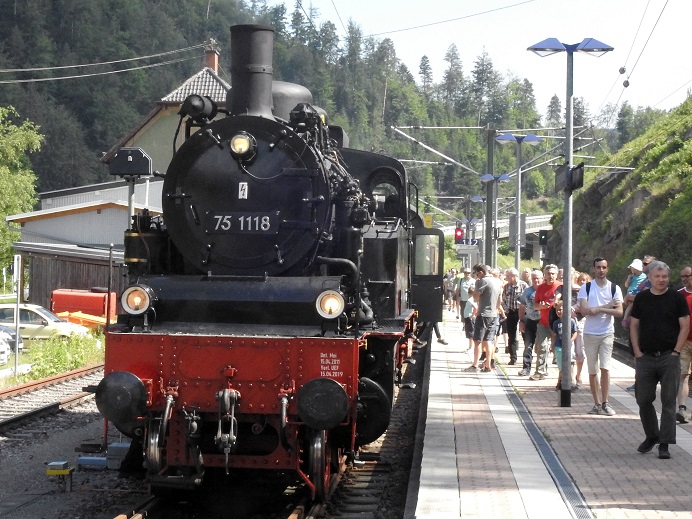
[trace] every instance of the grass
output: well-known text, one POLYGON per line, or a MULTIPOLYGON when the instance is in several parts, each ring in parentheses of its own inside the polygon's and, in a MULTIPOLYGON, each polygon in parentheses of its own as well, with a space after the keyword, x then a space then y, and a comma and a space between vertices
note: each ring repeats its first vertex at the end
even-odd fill
MULTIPOLYGON (((0 387, 5 387, 17 383, 22 383, 47 377, 83 367, 102 363, 104 359, 104 337, 100 334, 95 335, 89 334, 84 336, 73 335, 67 338, 55 336, 47 340, 41 340, 25 341, 24 351, 19 356, 18 364, 31 364, 31 370, 25 374, 0 380, 0 387)), ((14 367, 14 358, 11 358, 9 364, 0 367, 14 367)))

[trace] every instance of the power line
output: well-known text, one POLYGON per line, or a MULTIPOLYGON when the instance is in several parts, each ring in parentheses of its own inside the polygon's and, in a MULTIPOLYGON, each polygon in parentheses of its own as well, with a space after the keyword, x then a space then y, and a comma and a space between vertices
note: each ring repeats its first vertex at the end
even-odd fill
POLYGON ((379 36, 401 32, 423 28, 452 22, 470 18, 487 14, 519 6, 524 4, 531 3, 536 0, 527 0, 513 4, 468 15, 466 15, 461 17, 453 18, 431 23, 399 29, 367 35, 371 37, 379 36))
POLYGON ((629 80, 629 78, 634 71, 636 67, 650 40, 652 35, 658 24, 668 4, 668 0, 666 2, 661 10, 661 11, 644 45, 632 68, 629 75, 627 76, 629 80))
POLYGON ((129 72, 151 68, 188 61, 202 57, 200 55, 186 58, 181 58, 164 62, 124 69, 87 74, 76 75, 45 78, 39 78, 16 80, 0 80, 0 84, 10 84, 29 83, 53 81, 91 77, 129 72))
POLYGON ((346 34, 347 36, 348 32, 340 15, 339 11, 336 6, 334 2, 334 0, 331 0, 331 2, 333 6, 337 16, 341 24, 345 34, 346 34))
MULTIPOLYGON (((647 47, 650 40, 668 4, 668 0, 666 1, 661 10, 656 21, 649 34, 631 70, 627 73, 626 66, 622 66, 619 70, 620 75, 622 74, 626 74, 626 79, 623 83, 623 87, 620 93, 611 113, 607 121, 609 125, 614 115, 626 89, 629 85, 629 81, 638 63, 647 47)), ((643 14, 642 19, 636 33, 626 60, 625 65, 629 59, 637 36, 650 2, 648 2, 643 14)), ((614 86, 612 86, 605 99, 609 96, 614 86)), ((674 92, 667 96, 664 100, 673 95, 674 92)), ((601 106, 606 102, 604 101, 601 106)))
POLYGON ((61 66, 47 67, 24 68, 20 69, 0 69, 0 73, 21 72, 49 71, 54 70, 60 70, 72 68, 89 67, 108 65, 134 61, 159 57, 192 50, 206 46, 206 43, 193 46, 187 48, 170 51, 144 56, 119 60, 105 62, 82 64, 61 66))

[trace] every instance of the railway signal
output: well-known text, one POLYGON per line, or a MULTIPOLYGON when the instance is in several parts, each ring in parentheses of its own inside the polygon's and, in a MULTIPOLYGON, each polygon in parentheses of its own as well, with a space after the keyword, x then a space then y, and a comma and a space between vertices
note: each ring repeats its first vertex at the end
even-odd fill
POLYGON ((460 227, 462 226, 457 225, 454 236, 455 244, 462 244, 464 239, 464 229, 460 227))

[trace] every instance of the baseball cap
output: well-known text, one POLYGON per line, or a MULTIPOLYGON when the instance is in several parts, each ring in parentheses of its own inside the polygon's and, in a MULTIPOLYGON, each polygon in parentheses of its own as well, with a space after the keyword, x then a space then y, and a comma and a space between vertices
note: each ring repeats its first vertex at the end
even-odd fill
POLYGON ((469 267, 465 267, 463 270, 464 273, 470 273, 472 272, 470 268, 469 267))
POLYGON ((641 271, 643 270, 643 264, 641 260, 639 259, 634 259, 630 264, 628 267, 631 268, 641 271))

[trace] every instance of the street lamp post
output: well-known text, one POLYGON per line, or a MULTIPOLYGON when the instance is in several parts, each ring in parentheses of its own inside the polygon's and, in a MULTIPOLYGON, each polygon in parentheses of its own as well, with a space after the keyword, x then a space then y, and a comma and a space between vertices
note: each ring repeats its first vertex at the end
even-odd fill
POLYGON ((497 241, 498 237, 497 222, 497 203, 498 191, 497 184, 510 181, 509 175, 503 174, 497 176, 487 173, 480 177, 481 182, 485 183, 488 187, 488 195, 487 199, 488 205, 488 209, 486 217, 486 225, 492 228, 492 233, 485 231, 486 239, 492 240, 492 246, 486 245, 487 257, 483 259, 487 264, 493 267, 497 266, 497 241))
MULTIPOLYGON (((571 312, 572 232, 572 196, 571 173, 573 162, 573 56, 574 52, 586 52, 598 58, 614 48, 592 38, 587 38, 577 44, 564 44, 555 38, 550 38, 531 46, 527 49, 542 57, 561 52, 567 52, 566 106, 565 171, 568 176, 564 193, 564 211, 562 252, 563 272, 563 291, 564 319, 569 323, 571 312)), ((571 407, 571 327, 568 323, 562 327, 563 356, 561 369, 562 373, 562 380, 560 402, 561 407, 571 407)))
POLYGON ((495 138, 501 144, 505 144, 509 142, 516 142, 516 198, 516 217, 515 240, 515 268, 520 271, 522 233, 521 224, 521 191, 522 177, 521 173, 522 163, 522 157, 521 146, 523 142, 530 145, 534 146, 542 142, 541 138, 533 134, 519 135, 508 133, 504 133, 495 138))

